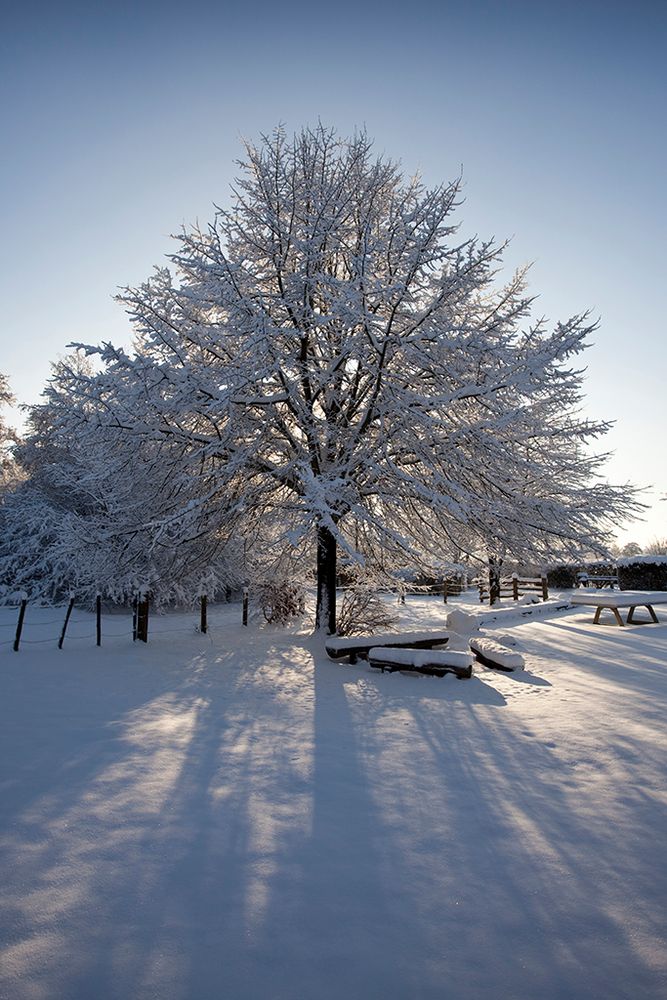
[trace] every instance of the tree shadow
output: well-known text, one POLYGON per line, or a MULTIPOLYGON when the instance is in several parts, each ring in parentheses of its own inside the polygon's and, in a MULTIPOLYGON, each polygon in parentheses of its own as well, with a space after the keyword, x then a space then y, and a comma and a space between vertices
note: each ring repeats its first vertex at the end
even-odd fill
MULTIPOLYGON (((663 876, 660 861, 661 823, 650 775, 660 772, 641 732, 620 729, 615 745, 598 754, 592 731, 575 746, 521 730, 520 699, 511 703, 482 675, 465 681, 381 672, 327 661, 316 640, 298 636, 255 637, 239 630, 227 632, 223 646, 179 640, 136 651, 112 672, 94 674, 90 662, 31 673, 34 728, 52 731, 35 757, 28 736, 14 748, 14 764, 30 789, 13 790, 7 813, 5 923, 12 933, 0 981, 14 1000, 37 996, 201 998, 219 996, 440 998, 445 982, 450 996, 612 997, 655 994, 657 971, 638 942, 657 941, 663 876), (78 730, 67 730, 84 710, 78 730), (627 903, 637 895, 642 912, 627 903)), ((11 690, 3 711, 12 747, 25 711, 9 726, 17 691, 11 690)), ((551 698, 556 689, 536 683, 536 698, 551 698)), ((504 674, 519 685, 535 681, 504 674)), ((597 662, 589 675, 599 685, 597 662)))

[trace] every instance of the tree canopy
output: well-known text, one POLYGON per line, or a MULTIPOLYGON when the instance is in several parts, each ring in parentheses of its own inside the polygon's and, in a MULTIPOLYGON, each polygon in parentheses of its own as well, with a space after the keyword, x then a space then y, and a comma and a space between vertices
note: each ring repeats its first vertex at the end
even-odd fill
POLYGON ((335 630, 336 557, 392 570, 411 560, 431 564, 452 553, 541 559, 582 549, 605 551, 611 527, 632 513, 637 501, 629 488, 609 486, 599 475, 605 455, 594 455, 589 447, 609 426, 581 416, 582 372, 576 361, 596 325, 583 313, 554 325, 532 318, 525 271, 498 285, 504 247, 492 241, 458 238, 453 216, 460 201, 460 178, 430 189, 383 156, 376 156, 365 132, 346 139, 321 125, 289 137, 283 128, 247 145, 229 207, 217 208, 211 225, 182 231, 168 267, 158 268, 144 284, 121 294, 136 332, 131 352, 107 344, 83 349, 101 362, 99 370, 61 369, 47 391, 54 439, 67 439, 85 465, 96 450, 99 468, 88 476, 91 492, 108 490, 103 517, 132 531, 146 554, 167 538, 170 547, 196 553, 202 564, 233 537, 260 564, 316 552, 317 626, 335 630), (145 500, 134 505, 122 490, 145 500))

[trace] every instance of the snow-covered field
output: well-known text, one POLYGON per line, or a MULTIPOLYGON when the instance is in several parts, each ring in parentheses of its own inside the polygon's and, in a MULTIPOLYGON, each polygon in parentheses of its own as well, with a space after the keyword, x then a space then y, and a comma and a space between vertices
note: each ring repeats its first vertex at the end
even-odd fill
MULTIPOLYGON (((58 635, 60 611, 28 609, 24 647, 0 646, 0 728, 2 887, 0 996, 14 1000, 219 1000, 326 1000, 338 998, 569 1000, 658 998, 666 995, 665 904, 667 897, 666 805, 667 610, 658 608, 659 626, 593 626, 591 608, 557 612, 550 618, 502 620, 502 632, 515 635, 528 669, 503 675, 478 667, 472 680, 384 674, 327 660, 320 642, 304 633, 241 628, 239 606, 212 609, 210 635, 196 634, 187 615, 152 618, 149 646, 130 643, 127 619, 108 618, 103 647, 73 636, 94 631, 80 611, 62 653, 41 638, 58 635)), ((444 627, 444 607, 435 600, 412 598, 403 611, 403 628, 444 627)), ((0 608, 0 640, 10 640, 15 613, 0 608)))

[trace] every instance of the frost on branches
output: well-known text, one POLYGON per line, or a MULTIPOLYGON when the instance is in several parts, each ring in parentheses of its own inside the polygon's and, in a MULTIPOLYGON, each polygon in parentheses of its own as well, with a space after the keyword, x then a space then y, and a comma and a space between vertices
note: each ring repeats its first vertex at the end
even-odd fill
POLYGON ((17 469, 10 449, 16 440, 14 432, 8 427, 2 416, 2 407, 14 404, 14 398, 10 390, 7 378, 0 372, 0 499, 7 489, 15 484, 17 469))
POLYGON ((229 207, 217 209, 211 225, 181 233, 169 268, 159 268, 145 284, 122 295, 137 334, 133 353, 106 346, 85 349, 102 363, 101 372, 73 372, 48 391, 68 397, 57 418, 58 433, 76 437, 81 454, 92 453, 104 439, 110 464, 100 477, 128 495, 114 501, 113 518, 140 521, 144 492, 151 498, 151 533, 164 532, 173 547, 224 532, 271 559, 280 551, 310 553, 317 580, 317 627, 335 631, 337 558, 390 570, 411 560, 430 565, 457 554, 540 559, 581 549, 606 549, 607 529, 634 510, 633 492, 607 485, 597 477, 603 457, 591 457, 587 446, 607 428, 580 418, 581 372, 575 364, 594 325, 582 314, 550 328, 532 320, 522 272, 501 288, 494 283, 504 249, 492 241, 458 240, 453 215, 460 198, 460 180, 428 190, 418 178, 405 178, 395 163, 375 155, 365 133, 346 140, 322 126, 290 137, 281 129, 247 147, 229 207))

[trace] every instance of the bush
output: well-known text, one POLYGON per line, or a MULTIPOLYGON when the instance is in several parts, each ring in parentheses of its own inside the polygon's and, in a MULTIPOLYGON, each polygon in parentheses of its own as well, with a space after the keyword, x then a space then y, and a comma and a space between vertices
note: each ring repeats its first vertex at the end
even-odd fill
POLYGON ((581 569, 580 565, 572 564, 559 564, 548 569, 547 574, 547 580, 549 588, 558 589, 572 589, 576 587, 577 583, 577 576, 581 569))
POLYGON ((305 593, 302 585, 286 580, 259 582, 253 589, 253 596, 267 623, 282 626, 286 625, 293 619, 301 616, 305 610, 305 593))
POLYGON ((342 636, 367 634, 390 629, 396 625, 397 618, 390 610, 375 588, 367 584, 359 583, 344 592, 337 617, 337 633, 342 636))
POLYGON ((667 556, 658 554, 623 558, 617 560, 619 585, 621 590, 646 590, 667 591, 667 556))

